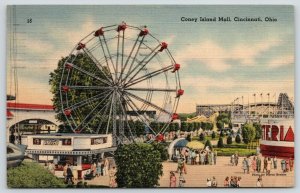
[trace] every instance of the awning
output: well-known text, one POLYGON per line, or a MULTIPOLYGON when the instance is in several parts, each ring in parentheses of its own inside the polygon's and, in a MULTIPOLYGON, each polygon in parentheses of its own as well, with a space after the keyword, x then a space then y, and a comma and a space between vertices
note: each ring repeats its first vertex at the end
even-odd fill
POLYGON ((182 147, 186 147, 186 145, 187 145, 189 141, 185 139, 182 139, 178 141, 174 146, 174 147, 178 148, 182 147))
POLYGON ((186 146, 191 149, 203 149, 204 148, 204 144, 198 141, 193 141, 189 142, 186 146))

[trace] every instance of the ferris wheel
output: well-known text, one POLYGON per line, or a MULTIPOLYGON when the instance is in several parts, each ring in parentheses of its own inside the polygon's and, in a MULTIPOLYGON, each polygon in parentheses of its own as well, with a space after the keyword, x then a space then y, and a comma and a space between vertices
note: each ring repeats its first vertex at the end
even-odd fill
POLYGON ((92 32, 82 39, 74 48, 64 62, 61 74, 60 87, 59 91, 61 104, 60 111, 65 118, 67 123, 75 133, 95 133, 112 134, 114 145, 135 140, 140 134, 150 134, 154 137, 162 133, 164 133, 170 122, 179 118, 176 112, 180 97, 185 92, 181 88, 179 76, 180 64, 176 63, 168 48, 168 43, 160 41, 150 33, 146 26, 138 27, 127 25, 124 21, 119 25, 113 25, 102 27, 92 32))

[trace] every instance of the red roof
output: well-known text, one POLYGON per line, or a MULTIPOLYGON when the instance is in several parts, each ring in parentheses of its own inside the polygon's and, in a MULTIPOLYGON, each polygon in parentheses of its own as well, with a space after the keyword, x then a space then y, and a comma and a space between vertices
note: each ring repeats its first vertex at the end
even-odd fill
POLYGON ((8 118, 12 118, 13 116, 13 114, 8 110, 6 110, 7 119, 8 118))
POLYGON ((19 103, 7 102, 7 109, 16 109, 33 110, 54 110, 54 106, 52 105, 37 104, 33 104, 19 103))

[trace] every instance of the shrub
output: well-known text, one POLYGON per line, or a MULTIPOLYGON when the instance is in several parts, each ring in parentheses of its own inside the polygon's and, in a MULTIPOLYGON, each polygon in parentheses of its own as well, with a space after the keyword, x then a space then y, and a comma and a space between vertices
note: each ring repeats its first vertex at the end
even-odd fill
POLYGON ((212 151, 212 145, 210 140, 207 140, 204 147, 206 148, 208 146, 212 151))
POLYGON ((224 147, 223 140, 223 138, 221 136, 218 141, 217 147, 220 148, 224 147))
POLYGON ((115 159, 117 167, 116 179, 118 187, 137 188, 148 188, 157 186, 161 175, 163 174, 162 168, 162 164, 160 152, 153 147, 153 145, 144 143, 139 143, 135 144, 131 144, 123 145, 118 147, 115 153, 115 159))
POLYGON ((240 135, 237 135, 235 138, 235 142, 237 143, 241 143, 241 139, 240 135))
POLYGON ((63 181, 63 180, 58 178, 52 174, 46 169, 37 163, 33 162, 24 162, 23 160, 23 162, 20 166, 12 168, 7 169, 7 186, 10 188, 61 188, 66 187, 66 186, 63 181))
POLYGON ((229 135, 227 138, 227 144, 232 144, 232 137, 229 135))
POLYGON ((214 138, 215 140, 216 135, 214 131, 213 131, 211 136, 213 140, 214 138))
POLYGON ((201 133, 199 136, 199 141, 204 141, 205 140, 205 136, 204 133, 201 133))
POLYGON ((192 139, 191 140, 191 135, 189 133, 186 138, 186 140, 190 142, 192 139))

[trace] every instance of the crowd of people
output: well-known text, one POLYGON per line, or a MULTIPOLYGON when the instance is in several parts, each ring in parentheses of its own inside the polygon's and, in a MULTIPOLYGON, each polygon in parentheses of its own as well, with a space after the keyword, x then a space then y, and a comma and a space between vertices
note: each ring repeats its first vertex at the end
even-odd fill
POLYGON ((186 164, 195 165, 216 165, 217 159, 217 151, 211 151, 209 148, 203 149, 194 150, 190 149, 185 148, 181 149, 176 149, 175 151, 175 155, 174 155, 178 162, 182 161, 183 160, 186 164))
MULTIPOLYGON (((244 173, 248 173, 249 174, 251 170, 253 174, 254 173, 266 173, 266 175, 270 175, 271 174, 271 170, 273 169, 277 170, 277 169, 279 166, 278 159, 275 157, 262 157, 258 155, 259 156, 249 156, 244 158, 242 162, 242 168, 244 173)), ((281 170, 283 173, 288 172, 293 170, 294 164, 294 160, 290 158, 291 159, 282 159, 280 162, 281 170)))

